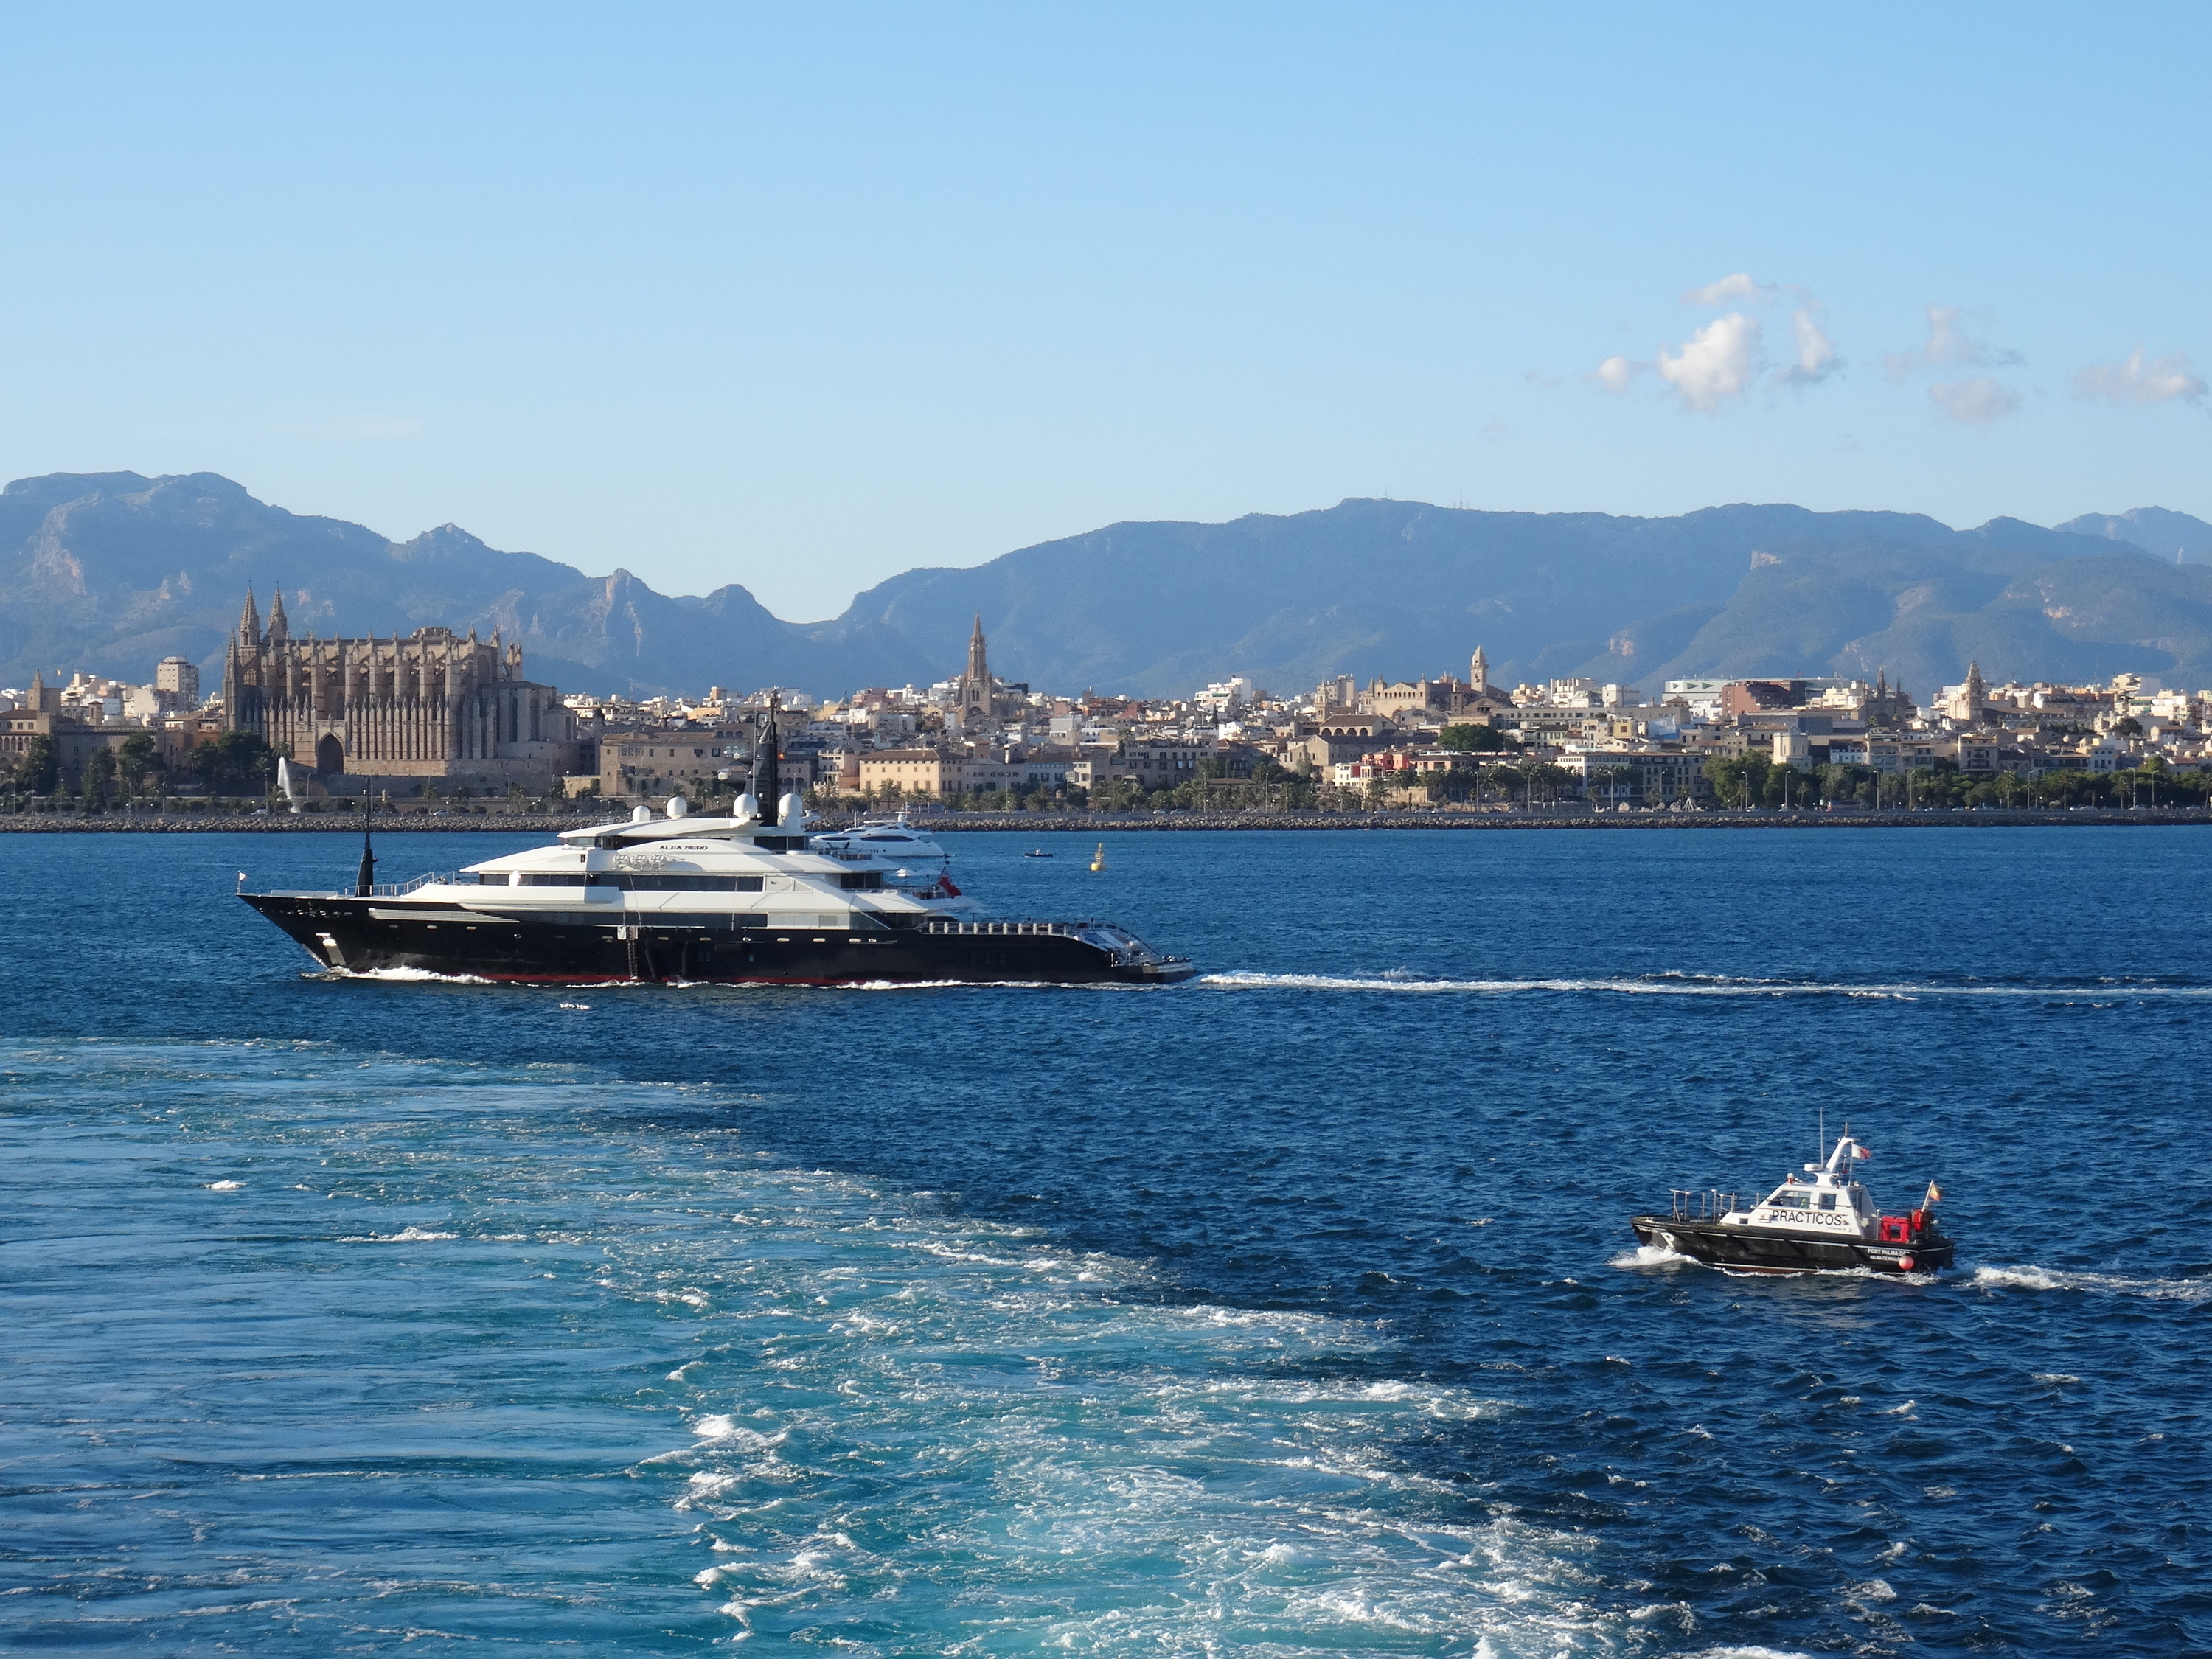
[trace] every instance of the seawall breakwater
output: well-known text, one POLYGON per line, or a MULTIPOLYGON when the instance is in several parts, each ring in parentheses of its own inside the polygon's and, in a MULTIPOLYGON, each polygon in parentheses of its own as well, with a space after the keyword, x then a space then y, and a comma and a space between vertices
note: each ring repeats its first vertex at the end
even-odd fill
MULTIPOLYGON (((1746 811, 1389 811, 1364 813, 1177 811, 1121 815, 1071 812, 956 813, 913 812, 910 822, 933 833, 978 832, 1109 834, 1199 830, 1561 830, 1975 829, 2100 825, 2212 825, 2212 815, 2201 807, 2070 810, 1923 810, 1834 813, 1777 810, 1746 811)), ((85 817, 67 814, 0 815, 0 833, 293 834, 359 835, 362 820, 356 815, 137 815, 118 812, 85 817)), ((377 835, 495 833, 547 836, 591 822, 573 817, 532 814, 397 814, 375 819, 377 835)), ((834 816, 819 820, 817 829, 842 828, 849 820, 834 816)))

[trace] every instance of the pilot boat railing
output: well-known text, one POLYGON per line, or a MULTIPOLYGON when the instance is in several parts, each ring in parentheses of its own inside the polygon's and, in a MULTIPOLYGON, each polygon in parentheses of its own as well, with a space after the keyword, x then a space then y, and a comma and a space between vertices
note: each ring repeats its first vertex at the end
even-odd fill
POLYGON ((1711 1189, 1704 1190, 1676 1189, 1671 1191, 1674 1220, 1684 1222, 1717 1222, 1737 1208, 1738 1194, 1711 1189))

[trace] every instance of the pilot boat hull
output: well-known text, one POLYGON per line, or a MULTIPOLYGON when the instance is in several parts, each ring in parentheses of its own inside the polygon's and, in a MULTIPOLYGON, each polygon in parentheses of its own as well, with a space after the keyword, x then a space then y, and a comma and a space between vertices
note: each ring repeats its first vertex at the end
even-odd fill
POLYGON ((1903 1273, 1931 1271, 1952 1266, 1954 1246, 1950 1239, 1924 1235, 1913 1242, 1890 1243, 1838 1234, 1824 1236, 1789 1229, 1683 1219, 1662 1214, 1632 1217, 1631 1225, 1641 1243, 1668 1249, 1711 1266, 1744 1273, 1790 1273, 1863 1268, 1876 1272, 1903 1273))
POLYGON ((930 981, 1165 984, 1188 979, 1194 970, 1188 962, 1151 954, 1132 940, 1122 949, 1082 924, 970 923, 854 931, 787 926, 753 927, 662 922, 633 914, 585 922, 550 922, 453 905, 396 903, 390 900, 319 894, 246 894, 244 901, 331 969, 356 974, 398 969, 500 981, 562 984, 672 981, 738 983, 836 984, 930 981))

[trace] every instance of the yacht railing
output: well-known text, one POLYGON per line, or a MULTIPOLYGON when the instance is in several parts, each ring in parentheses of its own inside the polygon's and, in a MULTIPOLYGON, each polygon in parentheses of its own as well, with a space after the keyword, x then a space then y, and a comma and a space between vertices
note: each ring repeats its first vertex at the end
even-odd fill
POLYGON ((1677 1221, 1716 1223, 1737 1208, 1738 1194, 1711 1189, 1702 1191, 1678 1189, 1672 1191, 1673 1218, 1677 1221))
POLYGON ((460 872, 456 871, 426 872, 404 883, 378 883, 372 885, 369 896, 381 898, 391 898, 405 896, 427 885, 438 884, 453 885, 460 884, 460 872))
POLYGON ((1015 920, 963 921, 937 919, 923 922, 918 931, 931 934, 976 938, 1020 936, 1061 937, 1078 939, 1103 950, 1115 963, 1175 963, 1183 959, 1160 956, 1118 924, 1094 919, 1060 921, 1015 920))
POLYGON ((1096 930, 1105 925, 1090 921, 1070 922, 1018 921, 959 921, 938 920, 924 923, 919 931, 933 934, 970 936, 1004 936, 1018 935, 1079 937, 1086 930, 1096 930))

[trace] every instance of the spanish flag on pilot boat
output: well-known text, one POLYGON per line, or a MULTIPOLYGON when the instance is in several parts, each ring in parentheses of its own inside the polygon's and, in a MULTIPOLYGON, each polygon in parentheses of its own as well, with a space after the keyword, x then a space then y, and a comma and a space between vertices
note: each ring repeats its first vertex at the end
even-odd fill
POLYGON ((1933 1205, 1941 1200, 1942 1194, 1936 1182, 1931 1180, 1928 1187, 1923 1205, 1933 1205))

